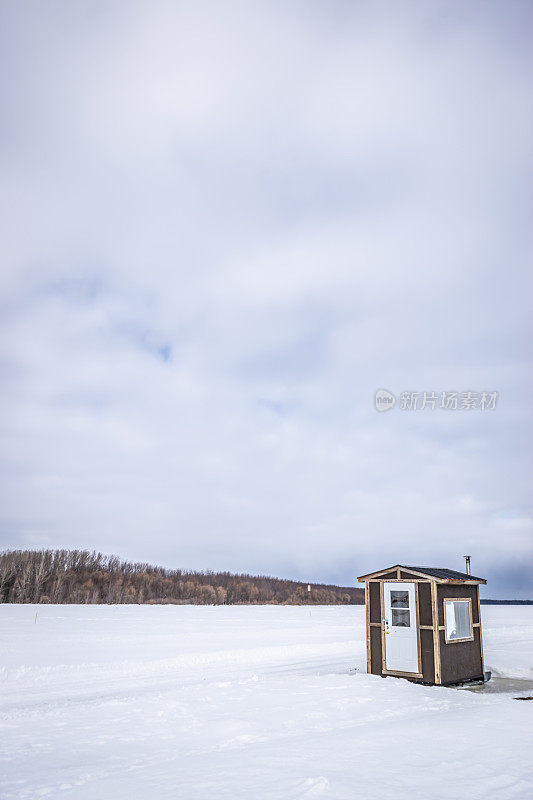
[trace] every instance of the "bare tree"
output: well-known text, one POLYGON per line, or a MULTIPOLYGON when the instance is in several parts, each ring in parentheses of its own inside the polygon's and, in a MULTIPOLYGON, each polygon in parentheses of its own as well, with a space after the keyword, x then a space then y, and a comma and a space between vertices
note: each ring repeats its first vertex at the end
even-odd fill
POLYGON ((306 584, 267 576, 235 575, 228 572, 215 573, 211 571, 199 572, 166 569, 144 563, 121 562, 116 556, 107 556, 95 551, 69 550, 53 550, 30 551, 17 550, 0 553, 0 602, 28 603, 33 602, 74 603, 136 603, 157 602, 216 604, 290 603, 295 604, 319 603, 330 604, 364 603, 364 593, 361 589, 314 584, 312 592, 308 593, 306 584))

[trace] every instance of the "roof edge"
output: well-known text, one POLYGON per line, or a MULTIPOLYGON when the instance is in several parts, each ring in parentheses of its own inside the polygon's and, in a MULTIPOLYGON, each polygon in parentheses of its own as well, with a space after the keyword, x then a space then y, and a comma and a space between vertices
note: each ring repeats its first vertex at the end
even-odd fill
POLYGON ((433 575, 428 572, 423 572, 407 565, 396 564, 358 577, 357 579, 360 583, 373 578, 378 578, 382 575, 395 570, 399 569, 421 577, 423 579, 437 582, 443 584, 463 583, 478 584, 486 584, 487 580, 474 576, 467 576, 466 573, 464 578, 441 577, 433 575))

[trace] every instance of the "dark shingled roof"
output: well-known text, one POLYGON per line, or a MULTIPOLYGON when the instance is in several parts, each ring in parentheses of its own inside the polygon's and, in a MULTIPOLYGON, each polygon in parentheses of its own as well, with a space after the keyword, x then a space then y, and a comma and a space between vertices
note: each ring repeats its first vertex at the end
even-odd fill
POLYGON ((467 573, 444 568, 425 567, 409 565, 411 566, 403 565, 403 568, 407 570, 409 569, 442 579, 483 580, 483 579, 467 573))

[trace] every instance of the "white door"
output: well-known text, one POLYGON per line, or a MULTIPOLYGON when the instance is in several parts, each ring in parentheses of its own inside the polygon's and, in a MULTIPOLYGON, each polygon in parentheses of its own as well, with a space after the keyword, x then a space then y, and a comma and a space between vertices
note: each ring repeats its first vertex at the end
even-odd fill
POLYGON ((387 670, 398 672, 419 673, 417 625, 415 598, 415 584, 409 582, 384 583, 384 604, 385 616, 384 620, 385 660, 387 670))

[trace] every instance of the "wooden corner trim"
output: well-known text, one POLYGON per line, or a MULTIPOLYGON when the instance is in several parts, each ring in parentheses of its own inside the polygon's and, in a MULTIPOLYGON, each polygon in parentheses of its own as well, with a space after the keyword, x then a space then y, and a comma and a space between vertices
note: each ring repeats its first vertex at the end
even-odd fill
POLYGON ((482 671, 484 674, 484 657, 483 652, 482 629, 481 622, 480 599, 480 592, 478 584, 476 595, 477 594, 478 619, 479 630, 480 648, 481 661, 482 671))
MULTIPOLYGON (((381 622, 381 632, 382 654, 382 662, 381 669, 382 673, 386 670, 386 650, 385 631, 384 626, 381 622)), ((383 622, 384 618, 384 582, 380 582, 380 618, 383 622)))
POLYGON ((421 643, 420 626, 419 597, 418 584, 419 583, 415 582, 415 598, 416 620, 417 647, 418 651, 418 673, 423 674, 421 643))
POLYGON ((370 601, 369 586, 368 581, 365 581, 365 598, 366 620, 366 645, 367 667, 367 673, 371 673, 372 669, 371 658, 371 641, 370 634, 371 636, 370 619, 370 601))
POLYGON ((437 588, 437 581, 431 581, 431 594, 432 602, 433 624, 433 639, 435 683, 439 686, 442 682, 441 671, 440 644, 439 622, 438 613, 437 588))

